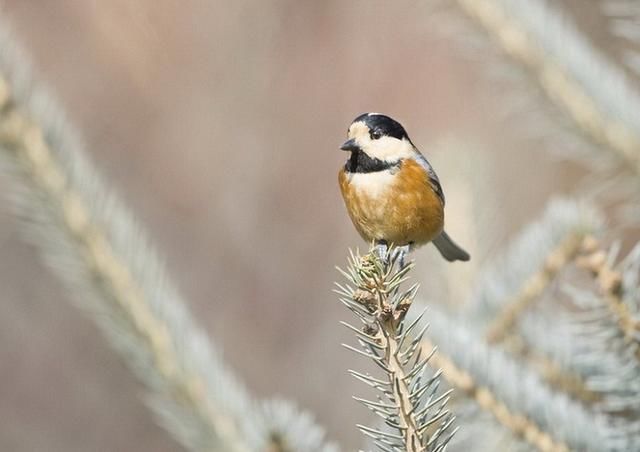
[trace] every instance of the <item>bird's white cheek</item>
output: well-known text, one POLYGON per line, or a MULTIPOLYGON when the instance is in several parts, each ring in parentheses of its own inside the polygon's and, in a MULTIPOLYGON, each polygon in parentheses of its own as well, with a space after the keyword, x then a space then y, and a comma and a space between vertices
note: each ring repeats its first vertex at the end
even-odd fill
POLYGON ((365 149, 372 155, 370 156, 386 161, 396 161, 405 158, 410 158, 415 155, 415 151, 410 143, 405 140, 399 140, 389 137, 384 137, 375 141, 370 141, 365 149))

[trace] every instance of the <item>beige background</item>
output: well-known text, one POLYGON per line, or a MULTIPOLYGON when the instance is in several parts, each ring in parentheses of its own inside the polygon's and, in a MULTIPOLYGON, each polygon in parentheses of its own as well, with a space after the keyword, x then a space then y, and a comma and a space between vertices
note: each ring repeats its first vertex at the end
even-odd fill
MULTIPOLYGON (((448 228, 475 256, 469 267, 454 267, 464 277, 448 289, 452 298, 463 299, 485 255, 501 247, 499 242, 538 214, 550 194, 570 191, 578 171, 551 159, 535 139, 525 138, 527 113, 505 114, 505 85, 487 76, 482 50, 462 52, 451 39, 435 33, 434 19, 425 2, 340 1, 246 0, 232 2, 163 0, 57 1, 5 0, 4 15, 34 62, 39 76, 56 94, 83 136, 94 162, 135 212, 167 260, 170 271, 214 341, 224 349, 226 359, 256 397, 283 395, 313 412, 335 440, 352 449, 362 442, 354 423, 368 421, 369 413, 349 397, 364 389, 345 372, 363 364, 338 344, 351 338, 337 323, 348 316, 331 292, 335 265, 344 263, 348 246, 364 246, 346 217, 335 177, 346 156, 338 150, 350 120, 362 111, 382 111, 400 119, 439 172, 447 197, 448 228)), ((73 307, 58 281, 46 271, 33 247, 23 243, 18 226, 6 207, 0 213, 0 450, 27 451, 121 450, 172 451, 181 449, 153 421, 140 399, 141 388, 89 319, 73 307)), ((417 278, 423 280, 423 294, 441 295, 442 268, 432 247, 419 251, 417 278)), ((598 27, 593 17, 582 17, 587 26, 598 27)))

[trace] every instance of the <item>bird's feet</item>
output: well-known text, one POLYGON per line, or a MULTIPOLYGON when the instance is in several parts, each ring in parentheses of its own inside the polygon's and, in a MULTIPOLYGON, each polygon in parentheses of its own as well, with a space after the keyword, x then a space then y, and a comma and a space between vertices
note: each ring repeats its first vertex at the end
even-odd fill
POLYGON ((400 270, 402 270, 407 265, 406 258, 410 250, 411 244, 395 247, 389 253, 389 248, 386 241, 378 241, 375 245, 376 252, 377 252, 380 259, 386 266, 393 262, 397 262, 400 270))
POLYGON ((375 248, 381 261, 385 264, 383 265, 388 265, 389 261, 388 245, 386 241, 377 241, 375 244, 375 248))
POLYGON ((399 270, 402 270, 406 265, 406 258, 410 250, 410 245, 400 246, 394 249, 393 254, 393 260, 398 262, 399 270))

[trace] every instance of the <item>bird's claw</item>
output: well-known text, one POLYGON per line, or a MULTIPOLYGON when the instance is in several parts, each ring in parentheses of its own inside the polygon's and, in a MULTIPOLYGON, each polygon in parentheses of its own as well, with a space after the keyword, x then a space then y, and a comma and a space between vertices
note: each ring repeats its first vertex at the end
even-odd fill
POLYGON ((397 260, 399 268, 399 270, 402 270, 407 264, 406 260, 405 260, 409 251, 410 247, 409 245, 404 245, 406 246, 401 246, 396 248, 394 251, 393 256, 393 260, 397 260))
POLYGON ((388 265, 389 261, 389 259, 388 246, 386 242, 377 242, 375 248, 381 261, 385 264, 383 265, 388 265))

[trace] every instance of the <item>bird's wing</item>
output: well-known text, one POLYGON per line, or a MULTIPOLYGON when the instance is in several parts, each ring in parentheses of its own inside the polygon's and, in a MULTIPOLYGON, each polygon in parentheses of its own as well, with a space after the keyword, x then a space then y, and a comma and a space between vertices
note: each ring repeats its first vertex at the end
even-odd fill
POLYGON ((438 177, 433 168, 426 158, 421 153, 417 152, 415 158, 416 162, 420 164, 424 168, 427 173, 429 182, 435 192, 441 200, 443 205, 445 204, 445 197, 438 177))

